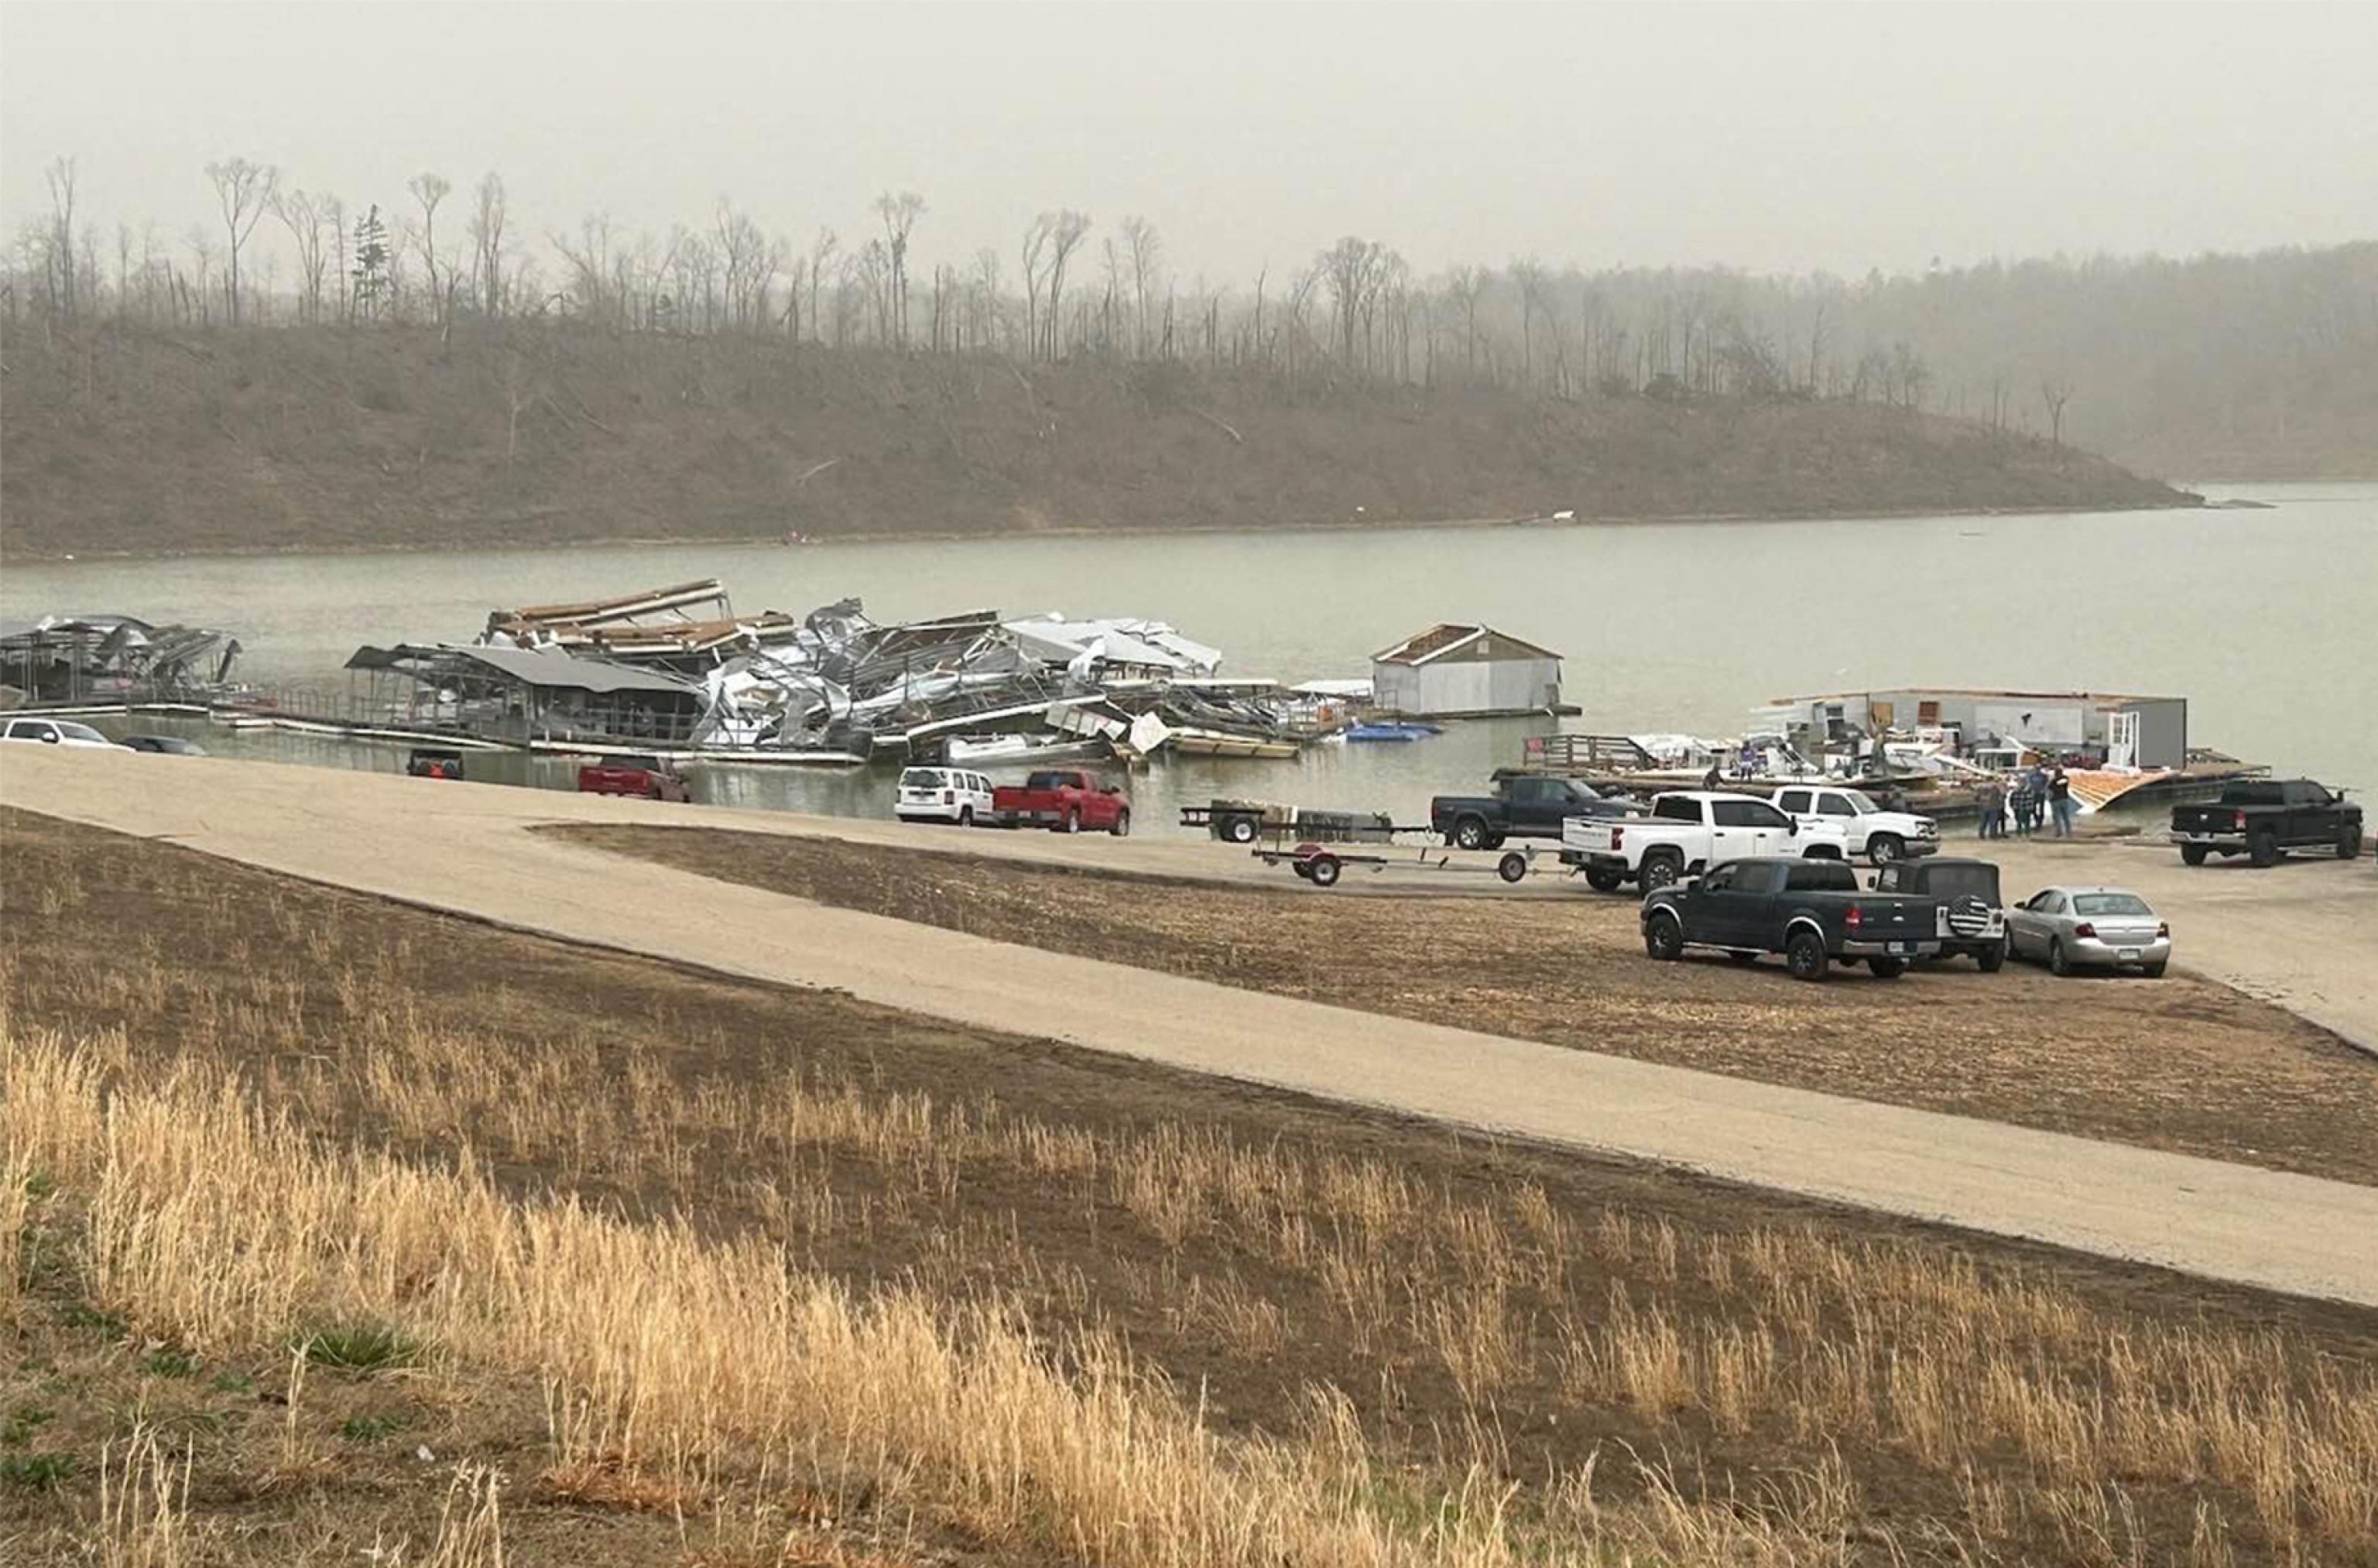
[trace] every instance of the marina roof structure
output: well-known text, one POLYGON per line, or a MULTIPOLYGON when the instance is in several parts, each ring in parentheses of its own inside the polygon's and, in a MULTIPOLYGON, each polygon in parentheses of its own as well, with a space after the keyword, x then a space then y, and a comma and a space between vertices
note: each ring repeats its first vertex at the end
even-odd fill
POLYGON ((596 696, 640 694, 694 699, 698 689, 684 680, 605 660, 574 655, 558 649, 401 644, 391 648, 362 647, 345 664, 352 670, 389 670, 429 680, 440 674, 473 668, 537 690, 580 692, 596 696))

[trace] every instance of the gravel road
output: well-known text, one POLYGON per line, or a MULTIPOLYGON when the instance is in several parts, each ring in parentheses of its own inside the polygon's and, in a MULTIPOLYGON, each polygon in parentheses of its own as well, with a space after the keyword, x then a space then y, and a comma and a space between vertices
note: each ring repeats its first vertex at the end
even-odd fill
MULTIPOLYGON (((8 746, 0 760, 0 802, 181 844, 257 866, 525 929, 765 980, 838 988, 888 1006, 1519 1136, 1640 1156, 1741 1181, 2290 1292, 2378 1303, 2378 1189, 1877 1104, 1322 1006, 817 905, 582 847, 525 829, 556 821, 636 822, 816 833, 913 846, 933 841, 894 824, 679 806, 254 762, 8 746)), ((2330 1024, 2378 1038, 2378 986, 2350 956, 2378 902, 2365 868, 2310 863, 2260 875, 2213 868, 2188 874, 2139 849, 2021 845, 2003 856, 2016 880, 2121 880, 2165 904, 2198 963, 2330 1024)), ((967 847, 1174 876, 1257 876, 1243 854, 1182 838, 1123 841, 982 833, 967 847)), ((1443 880, 1400 873, 1363 881, 1375 891, 1443 880)))

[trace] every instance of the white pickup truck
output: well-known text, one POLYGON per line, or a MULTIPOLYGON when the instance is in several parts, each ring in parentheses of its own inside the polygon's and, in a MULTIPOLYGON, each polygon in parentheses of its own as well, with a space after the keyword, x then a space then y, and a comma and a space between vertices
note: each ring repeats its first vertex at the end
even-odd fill
POLYGON ((1845 860, 1848 856, 1846 833, 1828 818, 1801 822, 1761 797, 1737 794, 1687 791, 1655 796, 1648 819, 1620 821, 1574 817, 1563 824, 1561 863, 1581 869, 1592 889, 1610 892, 1633 880, 1647 893, 1725 861, 1758 855, 1845 860))
POLYGON ((1910 813, 1886 810, 1858 790, 1834 785, 1799 785, 1784 787, 1774 796, 1774 804, 1807 826, 1815 820, 1837 823, 1844 832, 1848 856, 1867 857, 1877 867, 1900 859, 1934 854, 1940 848, 1938 824, 1933 819, 1910 813))

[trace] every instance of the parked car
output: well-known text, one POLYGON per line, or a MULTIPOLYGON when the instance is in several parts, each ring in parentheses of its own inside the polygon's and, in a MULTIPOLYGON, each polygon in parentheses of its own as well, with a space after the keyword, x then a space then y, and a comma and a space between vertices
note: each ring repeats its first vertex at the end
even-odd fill
POLYGON ((994 790, 991 780, 983 773, 957 768, 913 767, 903 771, 895 789, 895 814, 902 821, 944 821, 966 827, 992 820, 994 790))
POLYGON ((1887 810, 1857 789, 1828 785, 1785 787, 1774 795, 1776 808, 1804 820, 1820 819, 1839 824, 1844 832, 1848 855, 1866 857, 1878 867, 1906 857, 1932 855, 1940 849, 1939 827, 1934 819, 1908 812, 1887 810))
POLYGON ((1105 831, 1120 837, 1130 832, 1131 811, 1118 786, 1105 783, 1086 770, 1062 769, 1032 772, 1022 785, 998 785, 992 791, 992 810, 1002 825, 1039 825, 1057 832, 1105 831))
POLYGON ((197 743, 181 736, 137 734, 125 736, 122 745, 130 749, 153 753, 186 756, 206 756, 206 751, 197 743))
POLYGON ((1938 856, 1883 864, 1874 874, 1870 885, 1880 892, 1914 894, 1935 899, 1940 905, 1938 931, 1941 957, 1972 957, 1984 973, 1996 973, 2002 965, 2007 952, 2006 914, 2000 894, 2000 869, 1993 862, 1960 857, 1938 856))
POLYGON ((2343 794, 2309 780, 2238 782, 2226 784, 2216 804, 2175 806, 2170 829, 2186 864, 2198 867, 2213 853, 2228 858, 2244 853, 2257 868, 2274 864, 2284 851, 2300 848, 2331 849, 2342 859, 2359 856, 2363 840, 2363 808, 2345 801, 2343 794))
POLYGON ((412 776, 461 782, 465 777, 462 754, 459 749, 438 748, 413 748, 408 754, 406 772, 412 776))
POLYGON ((1846 835, 1828 819, 1812 819, 1805 825, 1758 796, 1687 790, 1655 796, 1647 819, 1615 821, 1577 817, 1564 825, 1560 861, 1583 870, 1590 887, 1610 892, 1631 880, 1648 892, 1719 864, 1749 856, 1789 856, 1802 858, 1846 860, 1846 835))
POLYGON ((1431 828, 1447 844, 1470 849, 1494 849, 1509 837, 1562 838, 1566 820, 1574 818, 1607 820, 1642 816, 1643 808, 1628 796, 1603 794, 1581 781, 1564 777, 1522 773, 1498 773, 1494 777, 1495 795, 1479 796, 1439 796, 1433 799, 1430 810, 1431 828))
POLYGON ((69 720, 19 717, 8 720, 0 739, 51 745, 72 748, 119 748, 116 744, 90 726, 69 720))
POLYGON ((664 760, 655 756, 632 755, 604 758, 581 764, 577 777, 578 792, 624 796, 680 802, 690 801, 690 789, 682 774, 664 760))
POLYGON ((2077 968, 2136 968, 2152 979, 2164 975, 2172 951, 2169 928, 2139 894, 2115 887, 2048 887, 2006 914, 2010 950, 2015 956, 2038 958, 2054 973, 2063 976, 2077 968))
POLYGON ((1723 949, 1739 963, 1752 963, 1762 953, 1783 953, 1795 978, 1822 980, 1833 961, 1864 962, 1878 977, 1897 978, 1912 960, 1938 953, 1939 901, 1927 897, 1877 892, 1860 887, 1856 872, 1842 860, 1760 856, 1726 861, 1682 885, 1655 888, 1645 899, 1639 920, 1646 951, 1655 960, 1674 960, 1693 947, 1723 949))

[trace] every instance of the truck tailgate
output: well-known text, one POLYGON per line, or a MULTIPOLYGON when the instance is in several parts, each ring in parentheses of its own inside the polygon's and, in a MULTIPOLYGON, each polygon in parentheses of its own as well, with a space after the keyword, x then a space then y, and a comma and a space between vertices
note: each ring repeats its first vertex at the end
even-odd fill
POLYGON ((1929 897, 1870 895, 1860 897, 1850 904, 1844 916, 1844 934, 1853 940, 1891 940, 1930 939, 1936 936, 1939 925, 1940 902, 1929 897))

